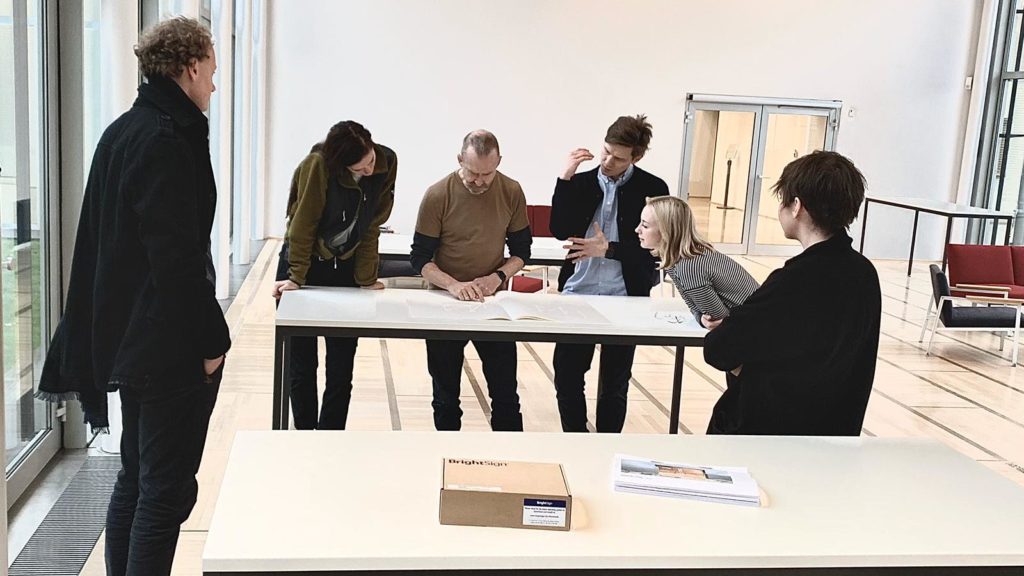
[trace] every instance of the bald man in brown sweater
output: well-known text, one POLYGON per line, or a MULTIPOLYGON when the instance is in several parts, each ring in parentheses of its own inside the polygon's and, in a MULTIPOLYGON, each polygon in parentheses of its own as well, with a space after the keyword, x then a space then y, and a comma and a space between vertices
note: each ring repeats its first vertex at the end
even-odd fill
MULTIPOLYGON (((519 183, 496 170, 501 159, 498 141, 492 133, 479 129, 466 135, 458 160, 461 167, 430 187, 424 195, 419 211, 411 256, 412 265, 434 287, 446 290, 455 298, 465 301, 482 301, 505 287, 507 279, 520 271, 529 257, 532 238, 527 217, 525 196, 519 183), (503 256, 506 243, 510 257, 503 256)), ((496 431, 523 431, 516 376, 517 356, 515 342, 473 341, 481 360, 491 402, 491 428, 496 431)), ((428 369, 433 381, 433 415, 436 430, 457 430, 461 429, 460 386, 466 340, 426 340, 428 369)))

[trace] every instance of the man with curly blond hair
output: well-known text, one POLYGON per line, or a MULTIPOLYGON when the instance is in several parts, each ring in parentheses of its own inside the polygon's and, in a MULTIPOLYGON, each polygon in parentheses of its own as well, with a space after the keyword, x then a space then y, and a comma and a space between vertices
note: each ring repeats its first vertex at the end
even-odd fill
POLYGON ((121 467, 108 510, 105 547, 107 575, 160 576, 170 572, 181 523, 188 517, 197 499, 197 474, 230 340, 229 331, 215 296, 210 237, 216 203, 216 190, 210 158, 207 111, 214 86, 216 60, 211 33, 195 20, 175 17, 145 32, 135 50, 145 80, 133 107, 108 127, 98 143, 90 170, 75 245, 67 305, 48 352, 40 384, 41 394, 49 398, 78 398, 93 430, 108 427, 106 392, 119 391, 122 407, 121 467))

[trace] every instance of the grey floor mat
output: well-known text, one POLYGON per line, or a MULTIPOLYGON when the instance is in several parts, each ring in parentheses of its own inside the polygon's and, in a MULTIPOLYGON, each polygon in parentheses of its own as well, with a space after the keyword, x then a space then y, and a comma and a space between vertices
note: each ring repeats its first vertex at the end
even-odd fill
POLYGON ((120 456, 91 456, 85 462, 27 543, 10 568, 8 576, 78 576, 92 551, 104 527, 107 507, 120 465, 120 456))

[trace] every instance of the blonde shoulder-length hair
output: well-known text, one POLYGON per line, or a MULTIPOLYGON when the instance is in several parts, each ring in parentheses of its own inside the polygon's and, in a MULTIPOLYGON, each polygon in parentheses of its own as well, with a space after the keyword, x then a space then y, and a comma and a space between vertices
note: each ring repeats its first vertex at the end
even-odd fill
POLYGON ((653 253, 661 259, 661 269, 671 268, 682 259, 690 259, 714 249, 712 245, 700 235, 696 228, 692 211, 687 202, 675 196, 660 196, 647 199, 647 205, 653 210, 656 227, 660 233, 660 239, 653 253))

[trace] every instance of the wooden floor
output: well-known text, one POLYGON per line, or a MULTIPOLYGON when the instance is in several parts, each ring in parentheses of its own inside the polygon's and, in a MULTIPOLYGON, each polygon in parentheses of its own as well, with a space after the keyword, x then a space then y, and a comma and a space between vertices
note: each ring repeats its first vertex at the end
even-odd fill
MULTIPOLYGON (((937 336, 933 356, 927 358, 918 339, 930 292, 926 262, 917 263, 908 282, 905 261, 877 261, 883 296, 882 330, 875 383, 864 426, 864 435, 884 437, 933 437, 1024 486, 1024 371, 1009 367, 1009 348, 1000 356, 996 337, 985 332, 937 336)), ((279 242, 268 240, 227 314, 234 342, 214 416, 199 477, 199 502, 183 528, 173 574, 201 575, 200 558, 232 440, 237 430, 258 430, 270 428, 274 305, 270 295, 279 242)), ((359 344, 349 428, 363 430, 432 430, 429 379, 422 340, 363 340, 359 344)), ((641 347, 637 352, 625 431, 629 433, 663 433, 667 428, 673 356, 663 347, 641 347)), ((552 379, 552 344, 520 343, 518 375, 526 431, 559 431, 552 379)), ((686 355, 681 432, 699 434, 705 430, 711 409, 724 387, 724 376, 704 363, 700 351, 692 350, 686 355)), ((478 407, 487 398, 479 361, 469 346, 463 386, 464 430, 488 430, 484 409, 478 407)), ((738 257, 738 261, 760 281, 784 262, 784 258, 738 257)), ((102 539, 81 574, 103 575, 102 539)), ((587 386, 593 415, 594 380, 587 386)), ((654 291, 656 297, 671 297, 668 288, 654 291)))

